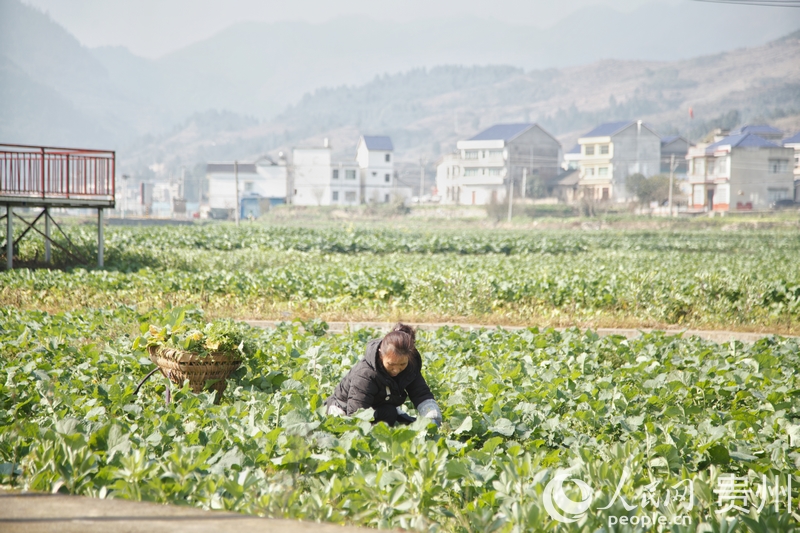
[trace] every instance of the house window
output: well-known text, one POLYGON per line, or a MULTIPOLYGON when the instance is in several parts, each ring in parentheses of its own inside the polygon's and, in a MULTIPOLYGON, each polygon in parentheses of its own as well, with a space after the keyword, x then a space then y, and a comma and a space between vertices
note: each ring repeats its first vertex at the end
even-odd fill
POLYGON ((356 200, 356 192, 354 191, 346 191, 345 194, 345 201, 350 202, 355 202, 356 200))
POLYGON ((772 203, 777 201, 790 198, 788 188, 768 188, 768 202, 772 203))
POLYGON ((464 169, 464 176, 466 177, 475 176, 479 175, 479 169, 475 168, 468 168, 464 169))
POLYGON ((385 173, 385 182, 388 183, 391 181, 391 176, 388 172, 386 175, 385 173))
POLYGON ((338 169, 334 169, 332 174, 332 178, 335 179, 339 179, 339 171, 338 169))
POLYGON ((598 176, 607 176, 608 174, 608 167, 599 167, 598 170, 598 176))
POLYGON ((470 159, 478 159, 479 157, 479 151, 475 150, 465 150, 464 154, 464 158, 469 160, 470 159))
POLYGON ((391 161, 391 157, 390 154, 385 154, 385 162, 389 162, 391 161))
POLYGON ((585 151, 585 155, 594 155, 595 151, 594 150, 594 145, 585 145, 584 149, 585 151))
POLYGON ((701 158, 702 159, 696 159, 695 162, 695 174, 700 175, 702 175, 701 176, 705 174, 705 160, 701 158))
POLYGON ((354 170, 346 170, 345 173, 345 179, 351 180, 355 180, 356 178, 356 171, 354 170))
POLYGON ((499 176, 501 173, 501 169, 499 168, 489 168, 488 171, 488 175, 493 176, 499 176))
POLYGON ((493 159, 502 159, 502 150, 492 150, 488 152, 488 156, 493 159))
POLYGON ((785 159, 769 159, 769 172, 773 174, 787 172, 789 168, 789 160, 785 159))
POLYGON ((339 192, 337 191, 333 191, 332 194, 332 200, 334 201, 338 201, 339 197, 339 192))
POLYGON ((253 190, 253 182, 245 182, 244 185, 244 191, 247 192, 252 192, 253 190))
POLYGON ((599 145, 599 153, 603 155, 609 154, 609 144, 599 145))
POLYGON ((587 167, 585 170, 585 175, 588 176, 594 176, 595 172, 595 171, 594 167, 587 167))
POLYGON ((373 177, 376 177, 377 176, 377 172, 375 171, 373 171, 372 174, 373 177))
POLYGON ((385 196, 385 203, 389 203, 390 201, 390 196, 391 195, 387 194, 385 196))
POLYGON ((609 200, 609 188, 603 188, 602 191, 602 200, 609 200))
POLYGON ((727 173, 727 158, 723 157, 718 159, 717 164, 718 174, 723 175, 727 173))

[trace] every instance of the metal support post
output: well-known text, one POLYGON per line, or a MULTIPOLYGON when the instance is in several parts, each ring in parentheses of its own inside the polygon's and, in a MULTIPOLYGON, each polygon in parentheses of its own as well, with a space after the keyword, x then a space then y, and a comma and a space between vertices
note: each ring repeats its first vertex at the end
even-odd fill
POLYGON ((12 212, 12 208, 9 204, 6 207, 6 234, 7 242, 6 247, 7 265, 7 269, 9 270, 13 269, 13 242, 14 244, 13 237, 12 212))
POLYGON ((98 249, 98 267, 103 269, 104 263, 104 246, 103 223, 103 208, 98 208, 98 249))
POLYGON ((51 236, 50 221, 50 217, 49 208, 45 207, 44 209, 45 227, 45 240, 44 244, 45 252, 45 261, 48 265, 51 261, 51 244, 50 240, 51 236))

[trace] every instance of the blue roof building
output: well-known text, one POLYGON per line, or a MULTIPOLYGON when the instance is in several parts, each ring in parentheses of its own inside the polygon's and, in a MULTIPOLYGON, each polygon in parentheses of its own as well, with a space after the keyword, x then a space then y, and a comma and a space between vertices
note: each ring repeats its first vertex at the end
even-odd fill
POLYGON ((756 134, 757 130, 769 134, 779 130, 766 126, 746 126, 712 143, 702 144, 689 150, 687 157, 689 164, 688 180, 691 188, 690 205, 694 210, 717 211, 747 211, 768 209, 780 201, 795 199, 793 168, 794 149, 756 134))

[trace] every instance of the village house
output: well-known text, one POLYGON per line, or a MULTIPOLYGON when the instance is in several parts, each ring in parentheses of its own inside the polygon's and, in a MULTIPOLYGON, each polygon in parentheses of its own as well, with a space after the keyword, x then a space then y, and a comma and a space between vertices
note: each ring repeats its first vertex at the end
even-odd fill
POLYGON ((389 203, 395 195, 404 198, 410 196, 410 189, 397 187, 394 175, 394 157, 392 140, 386 136, 362 136, 358 142, 355 159, 347 161, 333 161, 332 156, 332 149, 326 138, 322 147, 308 148, 294 148, 293 153, 293 204, 314 206, 333 205, 351 206, 366 203, 389 203))
POLYGON ((661 159, 660 174, 670 174, 673 157, 675 166, 674 171, 676 177, 685 178, 687 171, 687 163, 686 156, 691 145, 689 141, 680 136, 666 136, 661 139, 661 159))
POLYGON ((626 177, 639 173, 648 178, 661 172, 661 139, 651 127, 641 121, 624 121, 603 124, 579 138, 580 151, 579 168, 579 187, 582 197, 596 201, 609 201, 624 202, 632 199, 632 193, 626 189, 626 177))
POLYGON ((799 132, 783 140, 782 145, 785 147, 794 149, 793 173, 794 179, 794 202, 800 202, 800 132, 799 132))
POLYGON ((702 143, 689 149, 687 157, 689 163, 688 180, 692 190, 690 201, 691 208, 718 211, 728 211, 766 209, 780 200, 792 199, 794 192, 794 181, 792 165, 795 151, 741 128, 737 134, 731 134, 712 143, 702 143))
POLYGON ((237 194, 235 185, 238 174, 240 218, 257 217, 268 209, 270 205, 285 203, 287 195, 287 168, 285 159, 281 158, 277 162, 263 156, 255 162, 211 162, 206 165, 206 177, 208 181, 208 189, 210 216, 217 219, 235 218, 235 211, 237 194))
POLYGON ((538 125, 530 123, 497 124, 479 133, 470 139, 458 141, 456 151, 441 158, 437 165, 436 187, 442 203, 461 205, 484 205, 506 201, 510 183, 515 187, 514 195, 527 196, 527 191, 537 187, 544 188, 555 185, 554 179, 558 175, 561 145, 554 137, 538 125))

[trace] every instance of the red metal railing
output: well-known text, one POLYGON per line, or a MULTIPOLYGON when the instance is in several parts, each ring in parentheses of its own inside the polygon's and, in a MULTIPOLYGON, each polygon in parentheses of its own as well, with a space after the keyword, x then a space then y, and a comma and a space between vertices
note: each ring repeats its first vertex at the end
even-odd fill
POLYGON ((109 151, 0 144, 0 204, 3 198, 27 198, 45 200, 84 200, 107 201, 113 204, 115 191, 115 152, 109 151))

